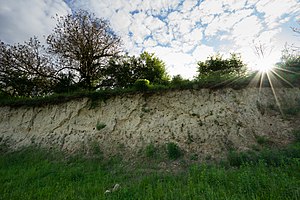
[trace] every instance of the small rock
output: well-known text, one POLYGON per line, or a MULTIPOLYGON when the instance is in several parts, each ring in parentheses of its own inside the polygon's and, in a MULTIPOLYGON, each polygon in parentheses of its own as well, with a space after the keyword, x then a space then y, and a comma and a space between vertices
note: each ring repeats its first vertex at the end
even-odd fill
POLYGON ((105 194, 110 193, 112 192, 110 190, 106 190, 105 193, 105 194))
POLYGON ((120 188, 120 185, 119 184, 115 184, 115 185, 112 190, 114 192, 120 188))

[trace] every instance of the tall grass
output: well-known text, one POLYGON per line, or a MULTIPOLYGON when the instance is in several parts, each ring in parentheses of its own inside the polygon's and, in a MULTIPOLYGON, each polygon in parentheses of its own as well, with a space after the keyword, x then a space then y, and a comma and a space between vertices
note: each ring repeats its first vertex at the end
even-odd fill
MULTIPOLYGON (((0 199, 91 199, 204 199, 285 199, 289 200, 294 199, 300 199, 300 159, 295 156, 285 160, 278 165, 272 165, 262 159, 255 163, 248 162, 244 162, 238 167, 233 166, 197 164, 191 165, 185 170, 181 170, 177 172, 172 172, 157 170, 155 171, 151 170, 147 163, 141 164, 136 164, 135 166, 116 157, 109 160, 101 160, 101 158, 83 158, 79 156, 67 157, 59 153, 50 153, 46 151, 34 149, 28 149, 13 153, 1 153, 0 158, 0 199), (120 184, 120 189, 114 192, 109 193, 105 193, 105 191, 112 188, 116 183, 120 184)), ((300 148, 299 144, 292 148, 300 148)))

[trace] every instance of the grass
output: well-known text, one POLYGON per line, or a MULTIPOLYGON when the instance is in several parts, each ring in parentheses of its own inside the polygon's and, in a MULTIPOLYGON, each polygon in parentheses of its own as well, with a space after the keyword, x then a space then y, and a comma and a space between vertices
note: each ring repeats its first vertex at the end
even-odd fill
MULTIPOLYGON (((153 170, 149 164, 143 161, 134 165, 129 162, 123 161, 117 156, 104 161, 101 157, 84 158, 80 155, 68 157, 59 152, 53 153, 32 148, 25 149, 18 152, 0 154, 0 199, 95 199, 210 199, 218 200, 225 199, 300 199, 300 144, 297 140, 294 144, 284 149, 277 149, 277 153, 271 152, 280 162, 276 166, 263 157, 264 151, 256 163, 245 160, 237 166, 232 163, 228 165, 220 164, 209 165, 205 164, 192 164, 181 170, 174 172, 170 170, 153 170), (120 189, 112 193, 105 194, 106 190, 110 189, 116 184, 120 184, 120 189)), ((149 154, 152 154, 153 147, 149 147, 149 154)), ((167 161, 171 163, 178 161, 167 161)), ((242 157, 237 153, 237 157, 242 157)))
POLYGON ((172 143, 167 143, 166 147, 167 149, 167 154, 169 159, 175 160, 182 156, 182 152, 178 146, 174 143, 170 142, 172 143))

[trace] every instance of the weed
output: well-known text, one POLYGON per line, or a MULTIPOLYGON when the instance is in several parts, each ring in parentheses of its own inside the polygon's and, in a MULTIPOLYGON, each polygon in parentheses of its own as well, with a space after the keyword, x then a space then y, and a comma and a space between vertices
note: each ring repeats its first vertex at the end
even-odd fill
POLYGON ((151 158, 155 157, 156 151, 156 150, 155 146, 151 143, 152 144, 147 145, 145 149, 145 151, 146 157, 151 158))
POLYGON ((187 133, 187 144, 192 144, 190 143, 194 142, 193 137, 189 131, 187 133))
POLYGON ((283 113, 287 115, 294 116, 298 115, 298 114, 300 111, 300 107, 289 107, 291 108, 287 108, 283 109, 283 113))
POLYGON ((191 154, 190 159, 190 160, 194 161, 198 160, 198 154, 195 153, 191 154))
POLYGON ((295 140, 295 142, 299 142, 300 144, 300 129, 298 130, 294 130, 293 133, 295 140))
POLYGON ((272 143, 270 140, 271 139, 269 139, 265 136, 263 136, 257 135, 256 138, 257 143, 261 145, 268 145, 272 143))
POLYGON ((172 143, 167 143, 167 154, 169 159, 175 160, 182 156, 182 152, 181 150, 175 143, 171 142, 172 143))
POLYGON ((102 158, 103 156, 103 152, 102 152, 98 142, 95 140, 91 142, 90 145, 90 153, 94 156, 98 156, 96 157, 102 158))
POLYGON ((101 122, 97 122, 96 128, 98 131, 106 127, 106 124, 101 122))

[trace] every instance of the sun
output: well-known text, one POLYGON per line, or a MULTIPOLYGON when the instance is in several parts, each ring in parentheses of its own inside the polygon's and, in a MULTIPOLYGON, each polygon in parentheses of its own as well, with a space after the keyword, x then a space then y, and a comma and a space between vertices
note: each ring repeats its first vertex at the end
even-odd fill
POLYGON ((261 73, 268 73, 272 71, 275 67, 275 63, 273 59, 264 58, 260 58, 259 60, 258 58, 250 68, 251 70, 260 72, 261 73))

